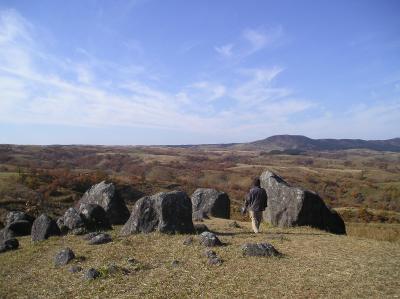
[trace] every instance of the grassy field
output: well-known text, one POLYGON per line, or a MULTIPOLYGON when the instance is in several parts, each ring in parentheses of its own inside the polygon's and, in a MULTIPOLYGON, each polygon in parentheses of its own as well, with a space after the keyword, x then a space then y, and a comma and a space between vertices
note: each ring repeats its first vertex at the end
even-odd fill
POLYGON ((0 255, 0 298, 187 298, 395 298, 400 296, 400 241, 388 242, 352 236, 354 230, 360 229, 352 225, 348 226, 349 236, 338 236, 305 227, 285 229, 273 228, 263 224, 262 233, 255 235, 250 232, 249 222, 239 222, 241 228, 229 228, 230 220, 212 219, 205 221, 206 226, 217 233, 226 246, 215 248, 216 253, 225 261, 221 266, 208 266, 203 247, 196 242, 188 246, 182 245, 186 235, 163 235, 158 233, 142 234, 125 237, 118 237, 120 227, 116 227, 112 232, 114 239, 112 243, 90 247, 80 236, 55 237, 38 244, 32 244, 29 237, 21 238, 21 249, 0 255), (53 259, 57 251, 66 246, 72 248, 77 256, 85 256, 85 260, 72 263, 79 264, 85 269, 94 267, 102 270, 102 277, 93 281, 84 281, 81 273, 72 274, 68 271, 69 265, 61 268, 54 268, 53 259), (281 258, 269 258, 243 257, 241 253, 241 245, 247 242, 270 242, 285 255, 281 258), (106 266, 111 263, 128 269, 132 272, 127 275, 120 273, 112 275, 107 273, 106 266), (135 258, 138 262, 132 265, 128 262, 128 258, 135 258), (176 266, 171 265, 174 260, 180 261, 176 266))

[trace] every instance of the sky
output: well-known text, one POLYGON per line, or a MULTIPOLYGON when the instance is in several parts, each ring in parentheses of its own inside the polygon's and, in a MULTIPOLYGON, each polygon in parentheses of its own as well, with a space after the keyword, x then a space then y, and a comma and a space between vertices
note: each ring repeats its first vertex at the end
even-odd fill
POLYGON ((317 138, 345 138, 384 139, 400 137, 400 0, 327 1, 209 0, 133 0, 128 1, 42 0, 34 1, 0 0, 0 143, 25 144, 85 144, 130 145, 228 143, 253 141, 279 134, 294 134, 317 138))

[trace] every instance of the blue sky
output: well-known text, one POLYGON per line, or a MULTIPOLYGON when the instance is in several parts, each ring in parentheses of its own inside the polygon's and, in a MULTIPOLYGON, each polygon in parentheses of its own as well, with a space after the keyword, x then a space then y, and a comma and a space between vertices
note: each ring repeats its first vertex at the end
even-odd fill
POLYGON ((145 0, 127 1, 0 1, 0 143, 37 144, 175 144, 242 142, 260 139, 277 134, 300 134, 315 138, 349 138, 382 139, 400 137, 400 1, 355 1, 160 1, 145 0))

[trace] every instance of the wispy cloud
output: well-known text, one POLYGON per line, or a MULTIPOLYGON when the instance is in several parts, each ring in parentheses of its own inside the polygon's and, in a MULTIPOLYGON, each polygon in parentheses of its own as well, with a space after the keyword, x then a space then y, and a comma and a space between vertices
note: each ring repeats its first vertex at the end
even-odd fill
POLYGON ((251 54, 261 50, 267 47, 275 46, 280 43, 283 36, 283 30, 281 26, 271 28, 267 30, 257 29, 247 29, 242 32, 243 38, 250 44, 250 48, 247 54, 251 54))
POLYGON ((214 48, 217 53, 226 58, 232 57, 233 55, 233 51, 232 53, 233 47, 235 45, 231 44, 227 44, 219 47, 216 47, 214 48))
MULTIPOLYGON (((216 78, 200 79, 188 84, 167 89, 154 78, 157 74, 144 65, 120 65, 113 62, 98 59, 84 49, 77 49, 79 60, 54 54, 44 40, 36 38, 37 28, 13 10, 0 11, 0 122, 5 123, 103 127, 116 126, 167 129, 210 136, 210 140, 249 140, 277 133, 297 133, 312 132, 315 137, 318 133, 330 132, 338 134, 362 133, 368 129, 383 130, 397 127, 400 122, 400 103, 395 101, 388 105, 383 103, 351 109, 343 116, 327 113, 312 100, 300 98, 291 88, 279 85, 279 79, 284 69, 278 66, 269 67, 247 68, 236 67, 230 71, 229 80, 221 81, 216 78), (310 113, 313 117, 305 118, 305 113, 310 113)), ((271 34, 247 30, 243 36, 250 46, 244 53, 254 52, 273 44, 279 34, 271 34)), ((229 44, 220 48, 222 55, 236 55, 233 50, 237 47, 229 44)))

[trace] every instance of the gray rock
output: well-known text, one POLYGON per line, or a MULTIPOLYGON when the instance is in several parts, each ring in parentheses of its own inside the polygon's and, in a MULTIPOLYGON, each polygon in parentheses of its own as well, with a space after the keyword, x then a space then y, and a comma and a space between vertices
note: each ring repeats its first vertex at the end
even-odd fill
POLYGON ((267 243, 247 243, 242 246, 242 252, 244 256, 254 256, 269 257, 273 256, 280 257, 282 254, 277 251, 271 244, 267 243))
POLYGON ((83 239, 86 240, 90 240, 96 236, 97 236, 103 233, 101 232, 91 232, 83 236, 83 239))
POLYGON ((200 234, 206 231, 209 231, 209 228, 204 224, 194 224, 194 226, 196 234, 200 234))
POLYGON ((178 260, 174 260, 171 262, 171 266, 175 267, 179 266, 180 262, 178 260))
POLYGON ((234 228, 241 228, 241 226, 235 221, 229 223, 229 227, 234 228))
POLYGON ((4 228, 0 230, 0 243, 9 239, 11 239, 15 237, 15 233, 11 230, 7 228, 4 228))
POLYGON ((35 219, 34 224, 33 222, 31 233, 31 237, 33 241, 41 241, 47 239, 51 236, 57 236, 61 234, 60 230, 55 221, 48 216, 44 214, 42 214, 42 215, 35 219))
POLYGON ((61 217, 57 219, 56 223, 62 235, 63 234, 67 234, 69 229, 68 228, 64 223, 63 217, 61 217))
POLYGON ((71 234, 76 235, 83 235, 87 233, 87 231, 85 227, 80 227, 73 229, 71 232, 71 234))
POLYGON ((91 245, 98 245, 107 243, 112 242, 112 239, 110 235, 108 234, 101 233, 93 237, 93 238, 89 240, 88 244, 91 245))
POLYGON ((184 240, 183 245, 189 245, 193 244, 193 237, 190 236, 188 237, 184 240))
POLYGON ((91 268, 87 270, 84 274, 84 279, 88 280, 92 280, 97 278, 101 275, 99 271, 93 268, 91 268))
POLYGON ((54 263, 57 267, 66 265, 67 264, 76 257, 73 251, 69 248, 65 248, 63 249, 57 253, 54 259, 54 263))
POLYGON ((115 186, 111 183, 107 184, 104 180, 102 182, 93 186, 87 191, 85 193, 77 205, 86 204, 95 204, 99 205, 103 208, 106 213, 108 219, 111 224, 124 224, 129 217, 129 211, 123 199, 119 193, 115 192, 115 186))
POLYGON ((70 230, 75 230, 73 229, 81 228, 85 227, 84 219, 81 216, 76 209, 71 207, 71 208, 68 209, 63 216, 62 219, 63 224, 70 230))
POLYGON ((206 250, 205 253, 205 255, 208 259, 208 263, 211 265, 215 265, 219 266, 222 265, 223 261, 220 257, 218 257, 215 251, 211 250, 206 250))
POLYGON ((17 220, 13 222, 5 226, 7 227, 3 228, 6 230, 10 230, 13 232, 14 236, 23 236, 30 235, 32 226, 32 223, 26 220, 17 220))
POLYGON ((5 251, 15 250, 19 247, 19 243, 17 239, 13 238, 5 240, 0 243, 0 253, 7 252, 5 251))
POLYGON ((85 227, 90 230, 107 230, 112 228, 106 213, 104 209, 99 205, 95 204, 85 204, 85 203, 80 205, 79 212, 85 223, 85 227))
POLYGON ((215 190, 215 189, 200 188, 195 191, 191 197, 193 214, 193 219, 200 219, 204 217, 204 215, 209 215, 214 217, 230 219, 230 201, 229 197, 226 193, 215 190))
POLYGON ((12 211, 8 213, 6 217, 6 226, 16 221, 20 221, 23 220, 28 221, 32 224, 34 220, 34 218, 24 212, 20 211, 12 211))
POLYGON ((265 220, 272 224, 280 227, 303 226, 309 226, 321 229, 338 234, 345 234, 346 231, 344 222, 337 212, 327 207, 319 195, 313 192, 290 186, 284 179, 269 171, 264 171, 260 177, 261 187, 266 190, 268 197, 268 206, 264 214, 265 220))
POLYGON ((77 273, 82 271, 83 270, 81 266, 75 265, 74 265, 69 268, 69 272, 73 273, 77 273))
POLYGON ((209 247, 220 246, 224 245, 223 244, 215 234, 210 232, 204 232, 199 235, 199 240, 201 245, 209 247))
POLYGON ((128 235, 136 233, 148 233, 154 231, 158 231, 164 233, 194 233, 194 228, 192 220, 192 207, 190 199, 184 192, 178 191, 174 191, 172 192, 163 192, 150 196, 143 197, 137 201, 133 207, 131 215, 128 221, 123 227, 121 231, 121 235, 128 235))

